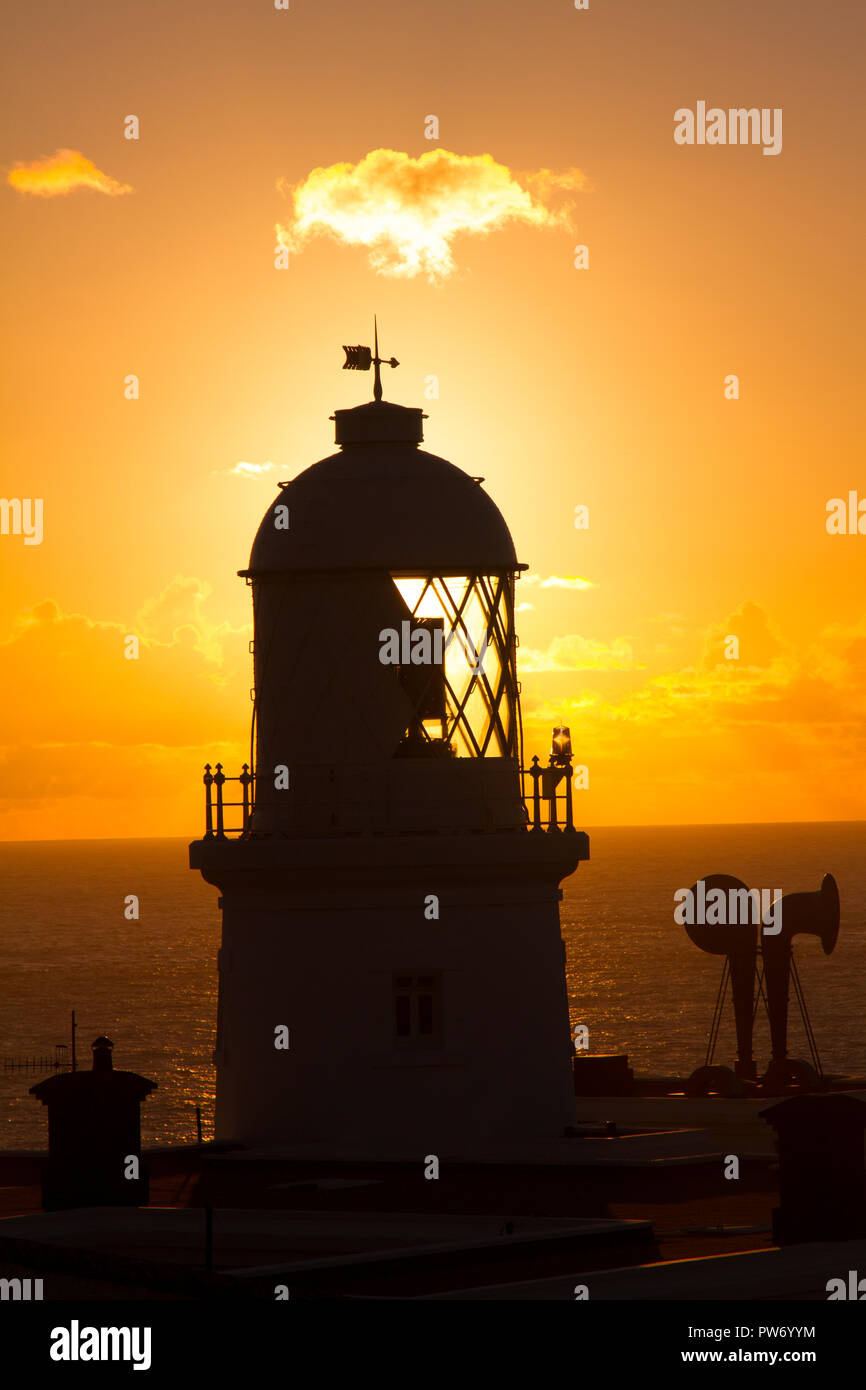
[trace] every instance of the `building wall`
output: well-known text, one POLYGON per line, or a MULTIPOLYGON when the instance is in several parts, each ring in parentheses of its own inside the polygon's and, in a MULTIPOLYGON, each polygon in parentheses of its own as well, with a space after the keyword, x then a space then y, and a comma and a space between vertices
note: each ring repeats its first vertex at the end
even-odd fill
POLYGON ((417 1147, 425 1153, 476 1148, 501 1138, 555 1137, 574 1116, 569 1022, 556 888, 548 885, 501 886, 488 870, 479 878, 447 883, 432 873, 412 884, 359 889, 357 907, 344 889, 329 896, 326 882, 315 899, 290 889, 224 890, 220 985, 216 1138, 250 1144, 320 1142, 369 1153, 417 1147), (441 972, 443 1031, 435 1046, 394 1043, 393 978, 401 972, 441 972), (273 1029, 282 1023, 290 1029, 289 1051, 275 1050, 273 1029), (425 920, 423 899, 438 893, 440 920, 425 920))

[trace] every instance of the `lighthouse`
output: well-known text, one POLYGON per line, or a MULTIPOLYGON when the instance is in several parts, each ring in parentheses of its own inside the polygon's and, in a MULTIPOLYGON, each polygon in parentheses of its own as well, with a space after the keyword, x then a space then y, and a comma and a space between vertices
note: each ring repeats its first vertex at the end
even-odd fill
POLYGON ((283 484, 260 524, 243 577, 251 589, 254 625, 251 763, 231 777, 219 763, 205 768, 205 835, 190 845, 190 865, 219 889, 222 917, 216 1050, 216 1139, 248 1147, 365 1156, 425 1152, 478 1153, 503 1142, 553 1139, 575 1120, 571 1038, 559 914, 560 884, 589 854, 587 836, 573 826, 570 731, 555 729, 550 749, 524 764, 515 622, 515 583, 521 570, 507 525, 478 478, 422 448, 424 412, 383 401, 377 346, 346 348, 346 369, 375 370, 374 400, 333 414, 337 450, 283 484))

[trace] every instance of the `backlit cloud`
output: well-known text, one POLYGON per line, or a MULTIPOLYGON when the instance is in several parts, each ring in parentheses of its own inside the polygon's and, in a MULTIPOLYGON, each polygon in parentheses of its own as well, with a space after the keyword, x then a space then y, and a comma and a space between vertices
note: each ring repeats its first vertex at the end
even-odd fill
POLYGON ((730 637, 736 637, 737 660, 745 667, 768 667, 782 651, 782 644, 771 628, 766 613, 752 601, 745 601, 721 623, 713 625, 705 635, 702 665, 706 670, 718 666, 730 669, 732 659, 725 654, 730 637))
POLYGON ((631 669, 637 667, 631 645, 625 639, 615 639, 613 643, 604 643, 575 634, 554 637, 545 651, 520 646, 519 665, 521 672, 605 671, 631 669))
POLYGON ((271 461, 259 463, 240 461, 232 467, 222 470, 213 470, 214 476, 234 476, 255 478, 271 472, 276 465, 271 461))
POLYGON ((203 765, 220 759, 233 774, 249 754, 249 702, 241 697, 250 680, 249 622, 238 628, 208 616, 208 583, 189 576, 177 576, 123 620, 107 620, 67 611, 51 598, 20 611, 0 635, 0 685, 19 694, 7 712, 0 738, 0 839, 179 834, 200 833, 203 765), (127 635, 139 636, 138 659, 126 659, 127 635))
POLYGON ((20 193, 44 197, 51 197, 67 194, 79 188, 89 188, 110 196, 115 196, 132 192, 132 187, 117 181, 97 168, 95 164, 78 151, 67 149, 58 149, 54 155, 27 163, 17 162, 7 174, 7 182, 20 193))
POLYGON ((438 147, 416 158, 387 148, 371 151, 355 164, 343 162, 315 169, 295 186, 279 179, 278 187, 293 199, 292 219, 276 225, 278 243, 296 253, 316 236, 329 236, 344 244, 368 248, 370 264, 379 274, 412 278, 424 272, 433 281, 446 278, 455 268, 450 243, 460 233, 487 234, 510 223, 541 227, 569 227, 570 205, 552 206, 552 200, 585 187, 585 177, 578 169, 517 174, 488 154, 459 155, 438 147))
POLYGON ((544 579, 538 574, 529 572, 522 576, 522 583, 532 585, 538 585, 543 589, 557 588, 567 590, 583 590, 595 587, 593 582, 583 577, 575 576, 561 576, 553 575, 544 579))

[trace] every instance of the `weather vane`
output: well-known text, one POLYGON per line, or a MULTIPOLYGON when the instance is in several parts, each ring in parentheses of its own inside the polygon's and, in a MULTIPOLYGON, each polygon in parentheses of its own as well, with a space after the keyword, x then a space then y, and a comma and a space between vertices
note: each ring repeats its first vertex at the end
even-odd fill
POLYGON ((372 364, 375 368, 374 398, 377 403, 382 401, 382 389, 380 373, 380 366, 385 364, 395 368, 400 365, 396 358, 384 359, 379 357, 377 321, 374 315, 374 349, 372 353, 369 346, 356 345, 352 346, 343 345, 343 349, 346 355, 346 359, 343 365, 343 370, 369 370, 372 364))

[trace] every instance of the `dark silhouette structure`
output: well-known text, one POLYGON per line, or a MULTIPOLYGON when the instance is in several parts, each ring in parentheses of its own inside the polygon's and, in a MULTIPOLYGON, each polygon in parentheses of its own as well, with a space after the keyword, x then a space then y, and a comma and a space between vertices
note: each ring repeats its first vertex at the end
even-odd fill
POLYGON ((796 934, 810 934, 819 937, 825 955, 831 954, 837 943, 840 919, 840 904, 837 886, 832 874, 825 874, 818 892, 786 894, 781 901, 783 930, 777 935, 763 937, 764 983, 767 993, 771 1039, 772 1057, 764 1080, 767 1088, 784 1089, 786 1085, 813 1081, 809 1064, 790 1059, 787 1050, 787 1029, 790 985, 793 981, 810 1044, 816 1071, 820 1074, 820 1064, 792 953, 792 940, 796 934))
POLYGON ((576 1052, 573 1063, 574 1090, 576 1095, 585 1097, 596 1096, 625 1096, 634 1093, 634 1073, 628 1062, 628 1054, 586 1055, 576 1052))
MULTIPOLYGON (((753 1018, 758 947, 756 925, 749 923, 720 925, 695 923, 686 925, 686 931, 690 939, 704 951, 726 957, 716 1008, 710 1033, 705 1066, 693 1074, 689 1087, 690 1094, 706 1094, 709 1089, 741 1091, 741 1087, 731 1086, 724 1074, 729 1069, 712 1066, 713 1053, 728 981, 732 992, 737 1044, 737 1055, 732 1080, 756 1081, 757 1074, 752 1052, 753 1018)), ((727 897, 730 892, 748 891, 740 880, 728 875, 709 875, 704 880, 706 894, 719 889, 727 897)), ((697 884, 690 891, 696 896, 697 884)))
MULTIPOLYGON (((831 954, 837 942, 840 918, 839 888, 831 874, 825 874, 818 892, 785 894, 778 905, 779 931, 766 931, 759 920, 728 920, 724 925, 698 922, 685 925, 690 939, 704 951, 726 957, 709 1037, 705 1064, 691 1075, 685 1089, 692 1096, 711 1094, 741 1095, 750 1090, 779 1095, 790 1089, 820 1089, 824 1085, 819 1054, 792 951, 792 938, 800 933, 818 936, 825 954, 831 954), (728 982, 732 991, 738 1054, 733 1069, 712 1064, 728 982), (810 1048, 811 1062, 788 1057, 788 1015, 790 988, 792 983, 810 1048), (754 1020, 759 1002, 764 1001, 770 1025, 772 1055, 766 1071, 760 1079, 753 1055, 754 1020)), ((727 875, 711 875, 702 880, 705 896, 719 889, 728 903, 749 903, 749 889, 739 880, 727 875)), ((689 892, 697 897, 697 884, 689 892)))
POLYGON ((56 1210, 85 1206, 138 1206, 147 1204, 149 1193, 148 1173, 141 1159, 140 1104, 158 1084, 137 1074, 113 1069, 111 1040, 101 1035, 92 1043, 93 1065, 91 1072, 79 1071, 52 1076, 29 1089, 49 1110, 49 1159, 42 1178, 43 1209, 56 1210))
POLYGON ((784 1100, 759 1113, 776 1132, 780 1167, 780 1204, 773 1212, 772 1239, 779 1244, 866 1238, 866 1159, 864 1155, 864 1132, 866 1128, 866 1103, 849 1094, 795 1096, 784 1100))

